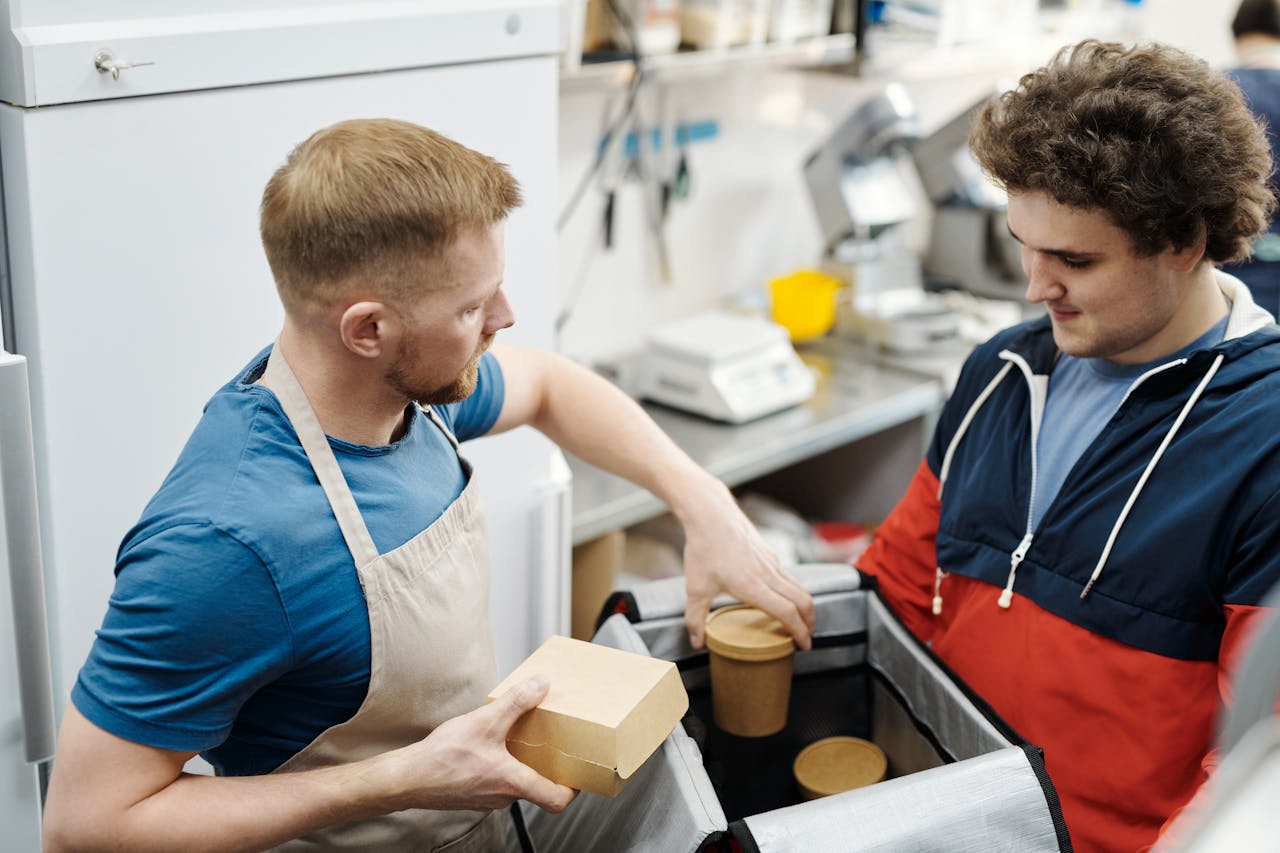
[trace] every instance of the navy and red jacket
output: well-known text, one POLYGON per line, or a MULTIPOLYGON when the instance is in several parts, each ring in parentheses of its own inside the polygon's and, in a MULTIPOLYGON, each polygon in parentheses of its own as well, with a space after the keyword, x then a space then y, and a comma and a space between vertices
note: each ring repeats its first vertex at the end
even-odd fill
POLYGON ((1035 440, 1057 351, 1047 316, 1006 330, 972 352, 942 413, 930 448, 901 502, 879 528, 857 567, 877 577, 882 591, 904 622, 1025 738, 1042 747, 1077 851, 1135 851, 1152 844, 1166 821, 1192 797, 1211 765, 1214 724, 1231 672, 1264 596, 1280 579, 1280 330, 1237 280, 1219 272, 1218 281, 1233 304, 1224 341, 1156 368, 1136 379, 1119 410, 1075 464, 1036 529, 1029 529, 1036 461, 1035 440))

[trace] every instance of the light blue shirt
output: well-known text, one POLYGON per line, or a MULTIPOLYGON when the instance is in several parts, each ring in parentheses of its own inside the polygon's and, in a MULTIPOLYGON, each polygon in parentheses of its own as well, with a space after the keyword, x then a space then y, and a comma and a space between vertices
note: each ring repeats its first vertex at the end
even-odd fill
POLYGON ((1063 354, 1050 375, 1045 409, 1037 442, 1037 472, 1030 529, 1035 530, 1077 461, 1116 413, 1134 380, 1143 373, 1157 366, 1186 356, 1193 352, 1219 343, 1224 339, 1229 313, 1197 340, 1177 352, 1145 364, 1121 365, 1100 358, 1082 359, 1063 354))

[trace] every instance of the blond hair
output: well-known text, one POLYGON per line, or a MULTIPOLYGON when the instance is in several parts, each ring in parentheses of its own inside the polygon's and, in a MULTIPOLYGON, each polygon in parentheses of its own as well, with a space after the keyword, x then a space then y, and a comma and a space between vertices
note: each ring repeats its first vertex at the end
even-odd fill
POLYGON ((267 258, 286 311, 306 305, 324 305, 347 294, 355 278, 380 297, 406 301, 421 284, 422 265, 441 256, 463 230, 497 224, 521 203, 520 188, 505 165, 419 125, 388 119, 349 120, 322 129, 294 148, 266 185, 261 205, 260 232, 267 258))

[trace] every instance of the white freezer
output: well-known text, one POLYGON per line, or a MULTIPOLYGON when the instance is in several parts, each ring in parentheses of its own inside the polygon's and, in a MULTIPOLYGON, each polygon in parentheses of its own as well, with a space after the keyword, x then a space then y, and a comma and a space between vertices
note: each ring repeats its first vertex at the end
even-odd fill
POLYGON ((35 106, 331 76, 549 54, 559 49, 559 3, 546 0, 190 0, 180 4, 165 0, 0 0, 0 15, 12 37, 0 39, 0 100, 13 104, 35 106), (118 63, 138 65, 101 72, 102 50, 118 63))
MULTIPOLYGON (((0 129, 0 149, 10 294, 0 293, 0 311, 11 332, 10 348, 28 359, 56 704, 60 709, 105 612, 116 548, 171 465, 210 395, 278 331, 282 316, 256 230, 262 186, 293 146, 319 127, 351 117, 392 116, 427 125, 510 165, 527 200, 508 222, 506 287, 518 319, 502 340, 536 347, 552 345, 558 10, 554 0, 350 3, 223 0, 210 15, 171 15, 171 3, 129 0, 110 5, 115 21, 78 23, 103 7, 88 0, 0 1, 11 33, 0 32, 0 129), (128 58, 166 57, 156 64, 100 75, 81 53, 92 44, 128 58), (201 46, 219 38, 221 65, 201 46), (143 42, 165 53, 137 53, 143 42)), ((510 670, 551 631, 568 632, 568 478, 557 450, 532 430, 469 443, 489 519, 494 562, 493 611, 500 668, 510 670)), ((0 795, 22 769, 12 734, 22 726, 0 702, 0 795)), ((30 814, 10 814, 0 802, 0 830, 31 823, 30 814)), ((11 656, 8 633, 0 635, 0 655, 11 656)))
MULTIPOLYGON (((59 696, 65 692, 86 652, 110 591, 115 548, 171 465, 211 393, 277 332, 282 316, 257 235, 257 207, 263 185, 291 147, 316 128, 350 116, 394 116, 424 123, 510 164, 527 192, 527 204, 513 214, 507 229, 507 289, 519 319, 504 340, 539 345, 549 343, 554 138, 555 60, 547 57, 22 110, 0 104, 0 123, 16 349, 30 360, 37 461, 41 476, 45 551, 54 606, 55 657, 59 696), (498 104, 477 118, 474 103, 498 104)), ((486 500, 529 501, 528 484, 548 481, 551 451, 536 436, 515 433, 478 450, 498 458, 479 461, 485 486, 499 470, 498 490, 484 488, 486 500)), ((496 565, 507 565, 516 536, 494 537, 496 565)), ((522 611, 496 625, 525 625, 522 611)), ((518 594, 525 582, 522 576, 503 587, 518 594)), ((495 506, 494 526, 505 524, 495 506)), ((502 637, 506 653, 516 640, 502 637)))

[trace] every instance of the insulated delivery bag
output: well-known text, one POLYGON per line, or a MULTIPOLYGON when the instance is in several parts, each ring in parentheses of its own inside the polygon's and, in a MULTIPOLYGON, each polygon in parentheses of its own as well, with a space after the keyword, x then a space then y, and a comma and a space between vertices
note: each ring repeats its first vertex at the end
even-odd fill
POLYGON ((1039 748, 1023 740, 904 627, 882 601, 871 580, 846 565, 798 565, 793 571, 814 596, 817 625, 812 651, 796 653, 787 724, 778 734, 744 739, 717 730, 712 719, 707 653, 691 650, 683 622, 683 578, 649 582, 611 596, 593 642, 676 662, 690 697, 690 713, 614 799, 582 792, 562 814, 549 814, 525 803, 523 811, 533 849, 541 852, 626 850, 683 853, 741 850, 750 853, 821 850, 956 853, 1071 851, 1071 842, 1039 748), (819 739, 843 735, 865 738, 877 744, 889 759, 886 781, 805 802, 792 775, 792 761, 805 746, 819 739))

